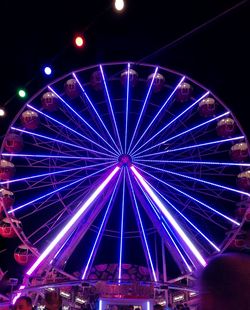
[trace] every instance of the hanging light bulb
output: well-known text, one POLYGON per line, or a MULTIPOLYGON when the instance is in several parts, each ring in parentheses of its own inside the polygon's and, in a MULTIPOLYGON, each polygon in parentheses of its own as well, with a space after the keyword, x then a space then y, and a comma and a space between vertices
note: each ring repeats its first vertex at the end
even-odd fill
POLYGON ((0 107, 0 117, 4 117, 6 114, 5 109, 2 107, 0 107))
POLYGON ((122 11, 124 8, 124 0, 115 0, 115 9, 118 11, 122 11))

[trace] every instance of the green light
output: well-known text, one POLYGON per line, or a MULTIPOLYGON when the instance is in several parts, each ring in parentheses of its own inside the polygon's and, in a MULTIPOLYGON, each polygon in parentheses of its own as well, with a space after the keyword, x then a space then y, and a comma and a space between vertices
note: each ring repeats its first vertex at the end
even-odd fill
POLYGON ((25 98, 27 95, 26 91, 23 89, 19 89, 18 92, 18 96, 21 98, 25 98))

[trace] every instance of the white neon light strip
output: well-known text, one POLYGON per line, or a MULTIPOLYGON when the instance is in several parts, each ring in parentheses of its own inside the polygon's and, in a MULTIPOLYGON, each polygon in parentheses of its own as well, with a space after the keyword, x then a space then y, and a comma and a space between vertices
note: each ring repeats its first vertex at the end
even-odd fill
POLYGON ((162 212, 171 224, 178 234, 188 247, 199 262, 204 268, 207 264, 205 260, 197 249, 182 229, 173 217, 167 210, 163 204, 150 187, 134 166, 130 167, 146 191, 162 212))
POLYGON ((98 187, 82 206, 59 233, 55 238, 39 257, 26 273, 26 274, 30 276, 36 269, 40 264, 50 253, 58 243, 68 231, 75 223, 83 213, 104 189, 114 176, 120 168, 117 165, 113 170, 108 176, 98 187))

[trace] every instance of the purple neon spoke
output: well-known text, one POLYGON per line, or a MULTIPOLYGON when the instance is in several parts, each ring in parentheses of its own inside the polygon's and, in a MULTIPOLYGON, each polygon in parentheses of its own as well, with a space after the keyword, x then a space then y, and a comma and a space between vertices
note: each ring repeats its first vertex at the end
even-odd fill
POLYGON ((109 150, 91 139, 82 134, 70 127, 66 125, 54 118, 45 113, 42 112, 29 104, 27 104, 28 107, 34 110, 38 113, 53 121, 58 124, 76 134, 86 140, 99 147, 103 149, 109 153, 111 153, 113 155, 118 154, 117 152, 115 153, 109 150))
MULTIPOLYGON (((174 118, 162 128, 155 134, 143 144, 138 148, 137 148, 136 152, 137 152, 143 147, 151 141, 160 134, 160 133, 166 129, 173 123, 178 119, 184 114, 192 108, 205 97, 210 93, 208 92, 207 92, 204 94, 198 99, 187 108, 174 118)), ((133 155, 132 153, 131 155, 133 155)))
POLYGON ((82 91, 95 113, 99 120, 109 136, 115 147, 116 147, 117 151, 116 150, 112 148, 113 150, 117 152, 118 150, 118 154, 121 154, 121 152, 118 147, 109 131, 106 126, 98 112, 95 107, 85 90, 79 80, 75 73, 72 73, 72 74, 76 80, 82 91))
POLYGON ((161 163, 168 163, 173 164, 171 163, 178 164, 190 164, 205 165, 209 165, 228 166, 237 166, 241 167, 241 166, 245 167, 249 167, 250 165, 250 163, 244 163, 226 162, 220 162, 202 161, 198 161, 180 160, 149 160, 137 159, 136 162, 142 162, 161 163))
POLYGON ((199 233, 212 247, 216 249, 217 252, 220 252, 220 249, 203 233, 202 233, 201 229, 200 231, 196 225, 195 225, 181 212, 164 196, 154 187, 151 184, 151 186, 166 202, 177 212, 199 233))
POLYGON ((151 147, 144 150, 138 153, 134 153, 133 156, 139 155, 140 154, 145 153, 145 152, 157 147, 170 141, 176 138, 188 133, 212 122, 229 114, 230 114, 230 112, 226 112, 222 114, 207 121, 199 124, 191 128, 180 133, 176 135, 171 137, 168 139, 156 144, 151 147))
POLYGON ((108 154, 94 150, 83 147, 79 145, 77 145, 60 140, 56 139, 55 138, 43 135, 28 131, 24 130, 19 128, 11 127, 12 130, 14 130, 28 134, 34 136, 45 139, 50 140, 54 142, 56 142, 70 146, 71 146, 87 151, 94 153, 103 155, 108 156, 110 156, 110 154, 108 154))
POLYGON ((201 179, 189 176, 168 170, 152 166, 143 164, 141 162, 140 164, 138 163, 140 165, 157 170, 164 172, 182 177, 188 179, 200 182, 201 183, 207 184, 210 185, 227 190, 240 194, 246 195, 246 196, 250 197, 250 194, 246 192, 242 191, 229 187, 225 186, 215 183, 201 179))
POLYGON ((125 134, 124 151, 126 155, 127 149, 127 143, 128 127, 128 114, 129 98, 130 82, 129 78, 130 76, 130 63, 128 63, 127 76, 127 84, 126 101, 126 110, 125 127, 125 134))
POLYGON ((137 130, 145 108, 148 101, 149 96, 151 93, 152 88, 155 78, 156 75, 158 71, 158 67, 156 67, 152 80, 148 89, 147 94, 145 98, 143 106, 140 113, 139 117, 137 121, 136 127, 135 127, 133 135, 131 140, 130 143, 128 150, 128 154, 129 152, 131 147, 134 140, 135 136, 137 132, 137 130))
POLYGON ((110 166, 104 168, 100 170, 89 175, 79 179, 69 184, 63 186, 59 188, 41 196, 20 206, 13 209, 9 211, 8 212, 8 213, 12 213, 31 204, 40 200, 53 194, 62 190, 66 188, 82 181, 105 170, 109 168, 114 165, 110 165, 110 166))
POLYGON ((70 106, 51 86, 48 86, 49 90, 53 92, 69 109, 82 120, 84 124, 90 128, 96 135, 110 147, 112 148, 108 142, 91 126, 85 119, 70 106))
POLYGON ((157 206, 168 220, 171 225, 175 230, 179 236, 190 250, 202 266, 205 267, 206 265, 206 261, 187 235, 186 235, 184 231, 178 223, 163 204, 154 192, 151 187, 140 174, 135 167, 136 166, 131 166, 130 168, 138 179, 143 187, 152 199, 156 204, 157 206))
POLYGON ((191 145, 179 148, 172 149, 168 149, 164 151, 148 154, 140 156, 134 157, 135 159, 139 158, 152 157, 150 156, 160 155, 172 152, 188 150, 188 149, 202 147, 211 145, 215 145, 220 143, 220 144, 225 142, 229 142, 237 140, 244 139, 244 136, 237 136, 239 137, 235 137, 227 139, 217 140, 204 143, 191 145))
POLYGON ((173 186, 168 183, 144 170, 139 167, 137 167, 138 169, 144 173, 145 173, 156 180, 169 187, 180 193, 198 203, 207 208, 226 219, 234 224, 235 224, 238 226, 240 226, 240 223, 213 208, 201 201, 181 190, 173 186))
POLYGON ((41 174, 25 177, 24 177, 17 179, 9 180, 1 182, 0 181, 0 185, 9 184, 17 182, 29 180, 41 177, 45 177, 49 176, 63 173, 78 170, 82 170, 95 167, 106 164, 114 163, 114 161, 110 161, 110 162, 101 163, 87 166, 78 167, 64 170, 47 173, 41 174))
POLYGON ((93 202, 101 193, 112 179, 118 171, 120 169, 117 165, 112 171, 105 179, 89 197, 82 205, 80 209, 78 210, 64 227, 57 235, 49 245, 41 254, 39 257, 26 273, 27 276, 31 276, 31 275, 37 268, 42 262, 51 252, 56 246, 60 246, 60 242, 62 239, 81 216, 89 207, 93 202))
POLYGON ((123 248, 123 244, 124 226, 124 214, 125 196, 125 171, 123 167, 123 184, 122 195, 121 212, 121 222, 120 237, 120 241, 119 258, 119 263, 118 278, 119 282, 121 279, 122 273, 121 275, 122 270, 122 266, 123 248))
POLYGON ((185 78, 185 76, 183 76, 177 85, 172 92, 168 97, 165 102, 157 113, 148 126, 140 137, 137 141, 133 148, 132 149, 130 153, 134 152, 133 151, 144 136, 148 131, 149 129, 155 121, 161 112, 165 107, 167 103, 168 103, 175 93, 178 88, 181 84, 185 78))
POLYGON ((104 223, 105 224, 109 211, 111 207, 112 202, 117 189, 118 184, 120 180, 121 172, 120 172, 119 176, 115 185, 114 189, 112 193, 106 210, 102 221, 97 235, 91 251, 88 260, 81 278, 83 280, 85 279, 88 269, 89 271, 90 262, 93 261, 93 256, 95 252, 97 246, 99 242, 100 238, 102 238, 103 232, 105 227, 104 223))
POLYGON ((3 156, 16 157, 25 157, 44 158, 51 159, 49 158, 64 159, 78 159, 96 161, 104 161, 117 160, 117 157, 112 157, 106 158, 108 157, 103 158, 99 157, 95 158, 95 157, 74 156, 55 155, 47 154, 21 154, 5 153, 0 154, 3 156))
POLYGON ((100 69, 103 81, 105 90, 109 105, 110 109, 114 124, 116 132, 120 147, 121 151, 121 153, 123 153, 123 149, 122 146, 118 129, 117 124, 114 113, 113 108, 110 97, 106 81, 104 73, 102 66, 101 64, 99 67, 100 69))
POLYGON ((134 202, 136 208, 137 216, 139 220, 140 228, 141 231, 143 236, 145 247, 146 245, 147 254, 150 264, 150 265, 154 280, 156 282, 158 281, 154 268, 151 255, 146 236, 143 224, 138 206, 137 201, 134 190, 132 182, 127 167, 127 170, 126 168, 127 174, 129 179, 130 187, 132 194, 134 202))
MULTIPOLYGON (((171 231, 173 235, 175 235, 174 234, 171 229, 166 227, 166 221, 156 208, 150 198, 141 185, 137 179, 136 180, 137 184, 138 184, 142 191, 144 195, 152 209, 155 214, 159 220, 164 229, 170 238, 178 252, 183 260, 187 267, 190 272, 192 271, 191 267, 190 267, 182 253, 178 246, 169 232, 169 230, 171 231)), ((190 260, 192 262, 182 245, 180 243, 180 246, 183 250, 190 260)))

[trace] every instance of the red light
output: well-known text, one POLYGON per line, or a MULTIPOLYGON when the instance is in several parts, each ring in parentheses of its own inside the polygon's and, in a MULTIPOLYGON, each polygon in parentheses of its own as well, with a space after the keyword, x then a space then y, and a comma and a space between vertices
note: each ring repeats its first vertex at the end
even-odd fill
POLYGON ((81 48, 79 47, 83 47, 85 44, 85 38, 84 40, 83 36, 76 36, 74 40, 75 46, 81 48))

